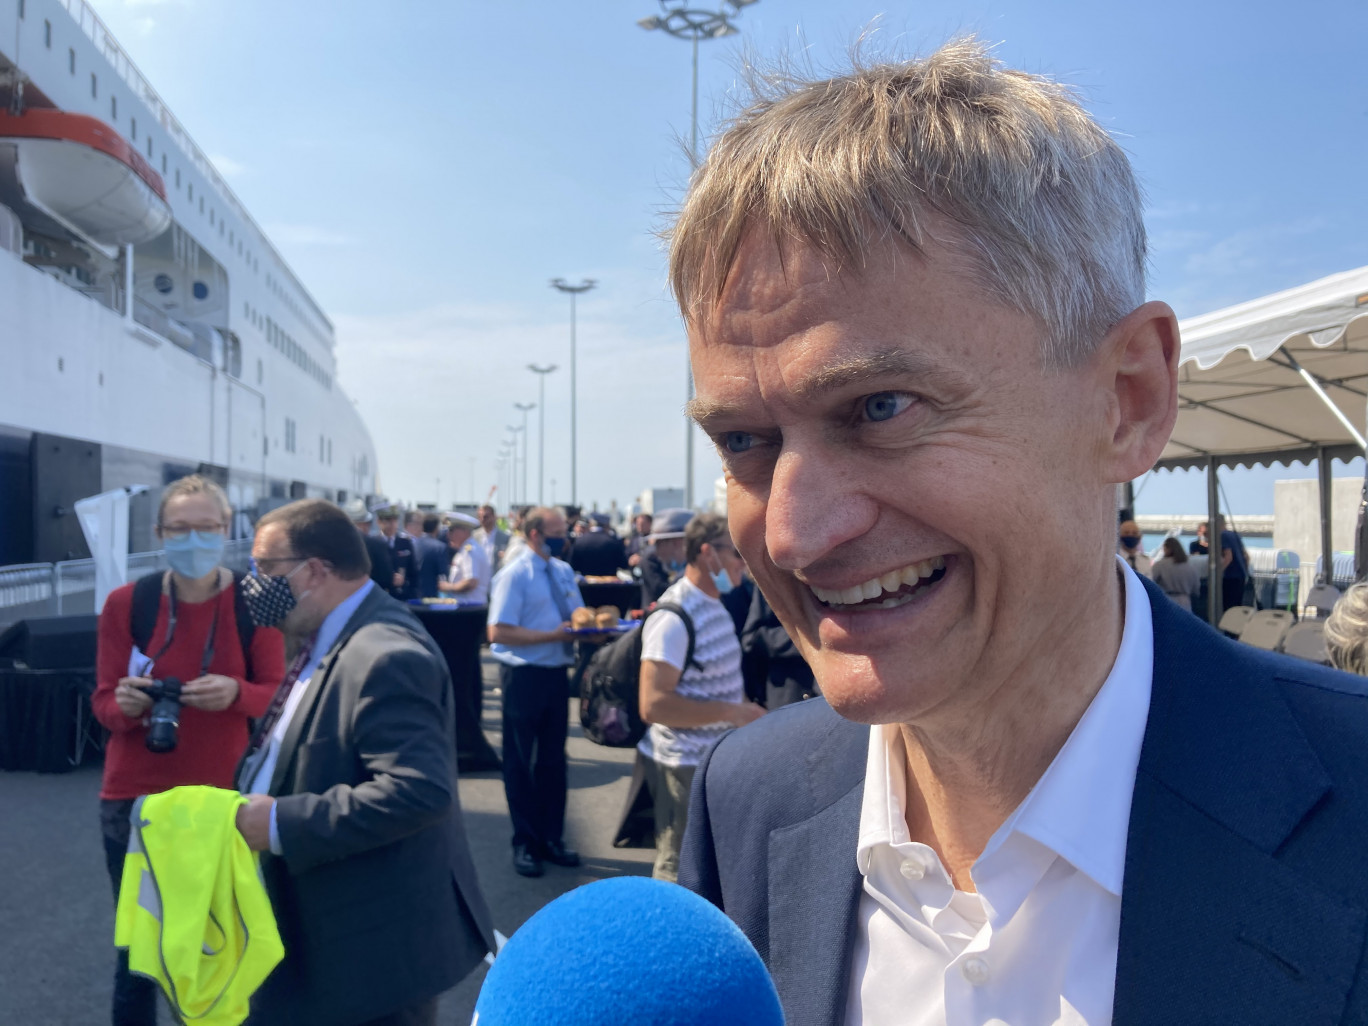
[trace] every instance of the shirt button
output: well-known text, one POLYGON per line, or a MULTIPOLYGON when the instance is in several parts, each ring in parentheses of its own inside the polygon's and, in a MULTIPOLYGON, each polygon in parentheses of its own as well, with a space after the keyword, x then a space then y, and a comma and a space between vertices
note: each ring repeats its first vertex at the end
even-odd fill
POLYGON ((926 871, 921 862, 913 858, 908 858, 901 863, 899 869, 902 876, 907 879, 913 881, 918 881, 923 879, 926 871))
POLYGON ((977 957, 972 957, 965 960, 961 965, 961 972, 967 982, 976 987, 986 984, 990 977, 990 970, 986 961, 977 957))

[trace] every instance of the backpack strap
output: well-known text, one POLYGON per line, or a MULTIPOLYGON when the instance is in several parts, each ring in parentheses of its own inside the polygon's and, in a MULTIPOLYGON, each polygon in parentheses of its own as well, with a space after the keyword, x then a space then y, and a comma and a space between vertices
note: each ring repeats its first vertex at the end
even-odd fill
POLYGON ((694 625, 690 615, 678 604, 671 602, 657 602, 643 617, 642 625, 644 629, 645 619, 654 613, 662 610, 666 610, 674 613, 682 620, 687 632, 687 646, 684 670, 688 669, 691 665, 701 672, 703 667, 694 657, 694 653, 696 637, 694 625))
POLYGON ((241 645, 244 661, 244 676, 249 681, 254 679, 251 648, 256 626, 249 612, 241 585, 246 574, 233 570, 234 609, 237 630, 241 645))
MULTIPOLYGON (((158 571, 139 578, 135 583, 130 608, 130 634, 136 646, 146 654, 156 623, 160 607, 165 571, 158 571)), ((255 628, 255 624, 248 611, 245 598, 241 588, 241 581, 245 575, 235 571, 233 575, 235 621, 244 659, 245 677, 249 680, 253 679, 251 649, 255 628)))
POLYGON ((135 645, 146 655, 155 628, 160 606, 164 576, 163 570, 142 576, 135 582, 130 607, 130 634, 135 645))

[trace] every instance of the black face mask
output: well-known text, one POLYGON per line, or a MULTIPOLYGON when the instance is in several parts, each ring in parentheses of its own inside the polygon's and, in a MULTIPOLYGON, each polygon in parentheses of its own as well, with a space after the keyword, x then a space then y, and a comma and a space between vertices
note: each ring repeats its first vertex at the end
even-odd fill
POLYGON ((1139 544, 1142 538, 1135 536, 1128 536, 1124 535, 1120 537, 1120 541, 1123 546, 1128 549, 1135 549, 1139 544))
POLYGON ((241 587, 247 611, 256 626, 265 628, 278 626, 295 607, 296 599, 289 585, 289 578, 304 564, 302 563, 287 575, 264 575, 255 569, 242 579, 241 587))

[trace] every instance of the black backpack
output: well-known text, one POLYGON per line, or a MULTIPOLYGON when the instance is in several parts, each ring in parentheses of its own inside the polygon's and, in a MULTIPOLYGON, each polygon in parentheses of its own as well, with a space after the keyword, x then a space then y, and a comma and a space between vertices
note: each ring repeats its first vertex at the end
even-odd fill
POLYGON ((628 748, 636 746, 646 732, 647 726, 641 718, 639 708, 639 685, 643 628, 648 617, 662 610, 674 612, 682 620, 688 635, 685 666, 701 667, 694 658, 695 630, 690 616, 677 604, 661 601, 647 611, 641 623, 630 631, 601 646, 586 666, 580 685, 580 720, 585 735, 590 741, 603 746, 628 748))
MULTIPOLYGON (((160 607, 164 571, 158 571, 139 578, 134 585, 130 607, 130 633, 135 645, 147 655, 160 607)), ((249 680, 253 679, 250 649, 255 629, 255 625, 247 609, 245 598, 240 585, 244 575, 233 571, 233 582, 235 619, 244 659, 245 675, 249 680)))

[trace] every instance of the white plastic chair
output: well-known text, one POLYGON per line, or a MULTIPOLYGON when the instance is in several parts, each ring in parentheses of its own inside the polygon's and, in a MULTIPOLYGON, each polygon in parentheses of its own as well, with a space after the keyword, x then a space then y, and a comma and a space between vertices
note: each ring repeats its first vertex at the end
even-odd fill
POLYGON ((1239 640, 1254 647, 1270 651, 1278 651, 1286 635, 1295 622, 1294 614, 1288 610, 1278 609, 1267 609, 1257 611, 1249 618, 1239 636, 1239 640))
POLYGON ((1234 606, 1226 610, 1219 621, 1218 629, 1234 638, 1239 638, 1248 621, 1256 611, 1253 606, 1234 606))
POLYGON ((1320 620, 1303 620, 1290 628, 1283 639, 1282 650, 1284 654, 1322 664, 1329 664, 1329 659, 1324 634, 1324 622, 1320 620))
POLYGON ((1341 596, 1340 590, 1332 585, 1321 583, 1314 586, 1309 590, 1303 613, 1304 616, 1322 620, 1327 617, 1341 596))

